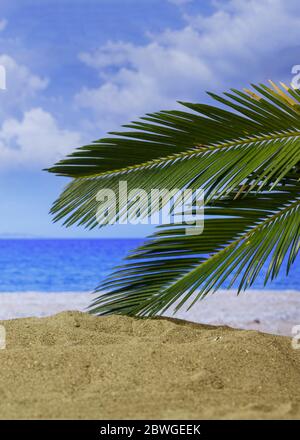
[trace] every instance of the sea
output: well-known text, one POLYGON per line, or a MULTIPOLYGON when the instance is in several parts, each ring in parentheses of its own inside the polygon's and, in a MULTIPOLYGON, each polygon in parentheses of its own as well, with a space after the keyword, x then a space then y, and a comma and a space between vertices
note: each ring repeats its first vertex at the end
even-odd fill
MULTIPOLYGON (((115 267, 120 264, 129 251, 142 244, 142 239, 0 239, 0 292, 92 292, 115 267)), ((268 284, 268 288, 274 290, 300 290, 300 258, 298 257, 287 278, 283 269, 278 278, 268 284)), ((254 284, 253 289, 263 288, 265 267, 262 273, 254 284)))

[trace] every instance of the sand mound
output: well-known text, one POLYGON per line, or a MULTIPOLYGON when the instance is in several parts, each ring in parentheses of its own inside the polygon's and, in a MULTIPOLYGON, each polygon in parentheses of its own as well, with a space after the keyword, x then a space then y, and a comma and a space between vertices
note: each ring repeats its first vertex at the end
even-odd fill
POLYGON ((168 319, 141 320, 117 316, 99 318, 78 312, 66 312, 47 318, 30 318, 0 322, 7 328, 7 348, 0 351, 0 418, 112 418, 116 419, 145 418, 182 418, 300 418, 300 350, 292 350, 290 338, 270 335, 253 331, 237 330, 226 327, 215 327, 168 319))

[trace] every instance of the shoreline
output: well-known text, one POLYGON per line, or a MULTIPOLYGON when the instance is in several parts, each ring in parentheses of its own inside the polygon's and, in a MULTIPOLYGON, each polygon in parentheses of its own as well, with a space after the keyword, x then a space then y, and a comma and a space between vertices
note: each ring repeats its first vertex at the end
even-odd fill
MULTIPOLYGON (((292 327, 300 324, 300 291, 292 290, 250 290, 237 296, 235 290, 220 290, 214 294, 208 295, 204 300, 200 301, 189 311, 182 310, 173 315, 172 310, 164 315, 197 323, 215 325, 224 325, 236 328, 255 330, 279 335, 292 336, 292 327)), ((29 317, 45 317, 69 310, 85 312, 94 296, 89 292, 1 292, 0 297, 0 320, 15 319, 29 317)))

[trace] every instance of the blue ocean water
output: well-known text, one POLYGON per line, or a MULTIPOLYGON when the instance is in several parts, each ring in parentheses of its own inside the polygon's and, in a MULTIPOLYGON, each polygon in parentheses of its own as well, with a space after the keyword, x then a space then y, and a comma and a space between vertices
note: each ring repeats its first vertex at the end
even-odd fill
MULTIPOLYGON (((142 243, 142 240, 132 239, 64 239, 1 239, 0 244, 0 292, 21 292, 32 291, 55 292, 82 291, 92 291, 110 272, 115 265, 119 264, 129 251, 142 243)), ((268 285, 268 289, 289 290, 300 290, 300 258, 298 258, 287 278, 283 272, 278 278, 268 285)), ((260 276, 252 288, 263 288, 263 276, 260 276)))

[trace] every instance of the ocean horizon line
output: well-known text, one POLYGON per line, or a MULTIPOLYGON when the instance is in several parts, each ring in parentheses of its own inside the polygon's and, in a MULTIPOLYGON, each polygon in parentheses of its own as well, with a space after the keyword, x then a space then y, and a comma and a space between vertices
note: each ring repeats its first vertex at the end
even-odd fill
MULTIPOLYGON (((12 239, 2 239, 0 243, 0 262, 1 268, 0 291, 5 292, 31 291, 46 292, 63 292, 94 291, 114 270, 118 266, 124 262, 124 258, 145 241, 139 238, 61 238, 57 239, 49 238, 22 239, 18 238, 12 239)), ((299 265, 294 264, 287 278, 283 268, 280 275, 265 287, 277 290, 299 289, 299 265)), ((253 285, 253 289, 263 288, 268 267, 264 267, 260 275, 253 285)))
POLYGON ((117 237, 48 237, 40 236, 42 237, 36 236, 1 236, 0 234, 0 240, 106 240, 104 241, 111 240, 145 240, 148 238, 146 237, 123 237, 125 236, 117 237))
MULTIPOLYGON (((47 290, 13 290, 15 291, 3 290, 3 292, 0 288, 0 294, 46 294, 54 295, 65 294, 70 295, 74 294, 83 295, 100 295, 101 293, 105 293, 105 291, 85 290, 55 290, 51 291, 47 290)), ((300 293, 300 289, 274 288, 254 288, 250 288, 237 294, 237 289, 233 288, 225 289, 227 288, 221 288, 214 292, 208 293, 207 297, 211 296, 217 293, 225 293, 223 294, 229 293, 231 294, 236 293, 236 297, 237 296, 241 297, 246 295, 250 292, 254 292, 277 293, 300 293)))

